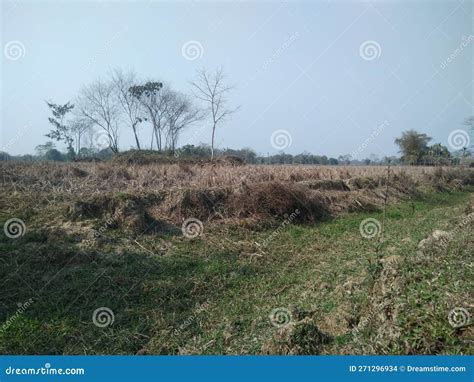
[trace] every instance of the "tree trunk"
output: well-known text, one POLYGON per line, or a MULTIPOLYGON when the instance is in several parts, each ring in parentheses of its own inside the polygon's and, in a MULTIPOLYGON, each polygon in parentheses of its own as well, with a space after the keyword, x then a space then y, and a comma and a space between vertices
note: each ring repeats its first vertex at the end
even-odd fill
POLYGON ((211 146, 211 162, 214 158, 214 148, 215 132, 216 126, 214 123, 212 131, 211 146))
POLYGON ((138 150, 141 150, 140 145, 136 130, 136 124, 135 122, 132 126, 132 127, 134 134, 138 150))
POLYGON ((157 146, 157 150, 160 151, 161 151, 161 138, 158 133, 158 130, 156 126, 154 126, 154 131, 156 139, 157 146))

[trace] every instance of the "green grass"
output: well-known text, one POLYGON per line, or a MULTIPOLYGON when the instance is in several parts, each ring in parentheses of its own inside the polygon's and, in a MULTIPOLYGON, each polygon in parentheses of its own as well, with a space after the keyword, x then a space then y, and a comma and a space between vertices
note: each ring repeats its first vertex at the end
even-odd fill
MULTIPOLYGON (((321 349, 323 353, 387 352, 396 354, 453 353, 473 353, 467 338, 470 328, 454 330, 448 323, 447 314, 454 306, 466 306, 469 297, 470 263, 473 248, 472 231, 461 231, 443 252, 421 261, 417 253, 418 242, 429 235, 434 229, 449 230, 455 226, 472 196, 468 191, 425 195, 412 203, 403 202, 388 208, 384 243, 380 244, 377 239, 364 239, 359 232, 359 223, 366 218, 382 219, 382 212, 356 213, 315 225, 289 225, 262 250, 254 243, 261 243, 272 234, 272 229, 253 231, 244 228, 206 225, 204 235, 193 240, 178 236, 145 235, 135 239, 118 230, 109 229, 99 244, 90 249, 81 246, 81 234, 66 230, 45 230, 44 223, 55 219, 56 209, 30 211, 22 216, 27 224, 27 234, 18 240, 0 236, 0 276, 1 282, 0 321, 10 323, 0 331, 0 353, 32 354, 131 354, 141 351, 153 354, 201 353, 210 354, 258 354, 276 331, 269 318, 270 311, 279 307, 290 309, 294 321, 310 315, 320 330, 333 339, 321 349), (380 272, 379 260, 389 256, 399 256, 402 291, 392 299, 401 309, 393 324, 403 333, 395 340, 381 339, 383 348, 378 348, 374 340, 378 322, 369 322, 361 332, 362 348, 355 341, 350 328, 362 318, 370 305, 368 297, 374 294, 380 272), (92 320, 94 309, 108 306, 114 313, 114 323, 104 328, 97 327, 92 320), (18 303, 24 303, 32 298, 34 302, 18 315, 18 303)), ((9 216, 0 216, 2 225, 9 216)))

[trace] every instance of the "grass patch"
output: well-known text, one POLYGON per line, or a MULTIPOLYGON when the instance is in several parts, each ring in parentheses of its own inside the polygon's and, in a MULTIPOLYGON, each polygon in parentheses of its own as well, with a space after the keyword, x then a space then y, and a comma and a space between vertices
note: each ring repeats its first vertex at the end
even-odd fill
MULTIPOLYGON (((428 260, 419 261, 416 245, 435 229, 448 230, 453 228, 472 197, 470 192, 451 192, 440 194, 430 194, 411 202, 405 202, 390 206, 386 213, 385 240, 380 246, 377 240, 364 239, 359 232, 360 221, 369 217, 382 220, 382 211, 360 212, 310 225, 288 225, 269 241, 273 229, 251 231, 245 228, 209 225, 201 237, 191 240, 175 235, 148 235, 133 237, 115 228, 110 228, 102 241, 89 248, 81 246, 81 236, 67 230, 55 233, 29 222, 27 234, 18 240, 0 236, 0 274, 2 293, 0 304, 0 352, 6 354, 209 354, 260 354, 278 330, 268 318, 274 308, 287 308, 293 322, 306 320, 303 327, 295 326, 293 341, 303 338, 300 349, 311 349, 311 333, 320 333, 326 340, 318 342, 317 352, 334 354, 383 352, 401 354, 472 353, 468 328, 453 329, 446 318, 450 308, 466 305, 472 274, 469 267, 473 246, 472 235, 462 230, 443 251, 431 253, 428 260), (367 312, 380 275, 373 267, 380 258, 395 256, 402 259, 397 271, 402 281, 402 292, 393 298, 400 311, 392 324, 402 332, 396 340, 379 336, 377 321, 367 323, 361 330, 360 338, 356 339, 352 332, 367 312), (95 310, 102 307, 112 309, 114 316, 114 323, 102 328, 94 325, 92 318, 95 310), (376 339, 385 346, 377 349, 376 339)), ((6 214, 0 217, 2 224, 7 218, 6 214)))

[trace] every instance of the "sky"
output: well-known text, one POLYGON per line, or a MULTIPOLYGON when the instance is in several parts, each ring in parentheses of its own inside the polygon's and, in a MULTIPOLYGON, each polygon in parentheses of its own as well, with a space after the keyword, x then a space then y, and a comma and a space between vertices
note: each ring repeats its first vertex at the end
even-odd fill
MULTIPOLYGON (((253 2, 231 1, 202 2, 104 1, 29 1, 1 0, 1 121, 0 150, 15 154, 33 153, 35 146, 46 142, 49 130, 47 100, 62 104, 74 100, 82 86, 107 75, 113 68, 132 69, 144 78, 154 78, 187 93, 198 69, 222 67, 230 84, 235 86, 229 97, 229 106, 240 106, 239 111, 217 128, 216 147, 251 148, 263 155, 285 152, 293 154, 305 151, 334 157, 349 153, 356 157, 397 155, 398 150, 393 140, 406 130, 415 129, 452 148, 453 135, 466 128, 462 123, 473 112, 473 64, 474 58, 473 5, 472 1, 331 1, 253 2)), ((209 121, 204 121, 182 134, 178 145, 209 143, 211 133, 209 121)), ((131 130, 125 125, 120 132, 120 149, 132 148, 134 142, 131 130)), ((140 138, 149 143, 150 129, 142 125, 140 138)))

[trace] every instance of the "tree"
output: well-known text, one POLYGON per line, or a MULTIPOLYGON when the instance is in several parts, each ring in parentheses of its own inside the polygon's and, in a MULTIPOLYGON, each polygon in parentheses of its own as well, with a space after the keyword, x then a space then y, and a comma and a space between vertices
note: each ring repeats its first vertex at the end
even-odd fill
POLYGON ((80 157, 84 157, 88 158, 94 157, 95 153, 95 150, 91 149, 87 147, 81 147, 80 152, 79 150, 79 155, 80 157))
POLYGON ((66 116, 75 106, 69 102, 63 105, 55 104, 51 102, 46 102, 52 113, 53 117, 48 118, 49 122, 54 126, 54 129, 49 132, 46 136, 52 139, 59 141, 64 141, 66 144, 68 152, 72 155, 74 154, 74 150, 72 146, 74 139, 72 130, 70 124, 66 124, 65 121, 66 116))
POLYGON ((143 108, 147 115, 150 122, 151 122, 153 130, 151 145, 151 149, 153 149, 153 135, 156 139, 157 150, 162 151, 162 132, 164 124, 163 120, 165 116, 166 104, 166 91, 164 95, 162 91, 163 83, 156 81, 149 81, 144 84, 131 86, 129 89, 131 96, 137 100, 143 108))
POLYGON ((346 154, 344 155, 340 155, 338 158, 338 162, 341 164, 349 165, 351 161, 352 157, 350 154, 346 154))
POLYGON ((428 146, 422 160, 423 164, 432 165, 449 165, 451 162, 451 155, 448 148, 439 143, 428 146))
POLYGON ((51 150, 56 148, 54 142, 50 141, 49 141, 44 144, 40 145, 38 145, 35 147, 35 151, 36 151, 38 156, 40 157, 44 157, 47 152, 51 150))
POLYGON ((182 155, 188 157, 201 158, 205 158, 209 156, 210 154, 210 148, 206 145, 201 145, 197 146, 189 144, 187 144, 180 148, 179 151, 182 155))
POLYGON ((190 125, 202 119, 204 115, 195 107, 187 96, 170 90, 166 100, 166 107, 164 110, 166 121, 166 144, 167 148, 174 152, 176 148, 179 135, 181 131, 190 125))
POLYGON ((237 110, 239 108, 231 109, 227 107, 228 95, 232 88, 233 87, 225 85, 225 77, 222 69, 217 69, 214 73, 210 73, 204 69, 198 71, 198 72, 196 81, 191 83, 194 89, 195 97, 206 103, 208 107, 212 120, 211 151, 211 161, 214 157, 215 132, 218 125, 237 110))
POLYGON ((138 125, 145 119, 141 116, 142 112, 140 108, 140 103, 138 98, 134 96, 133 92, 130 90, 137 84, 137 77, 135 72, 131 71, 125 73, 119 69, 115 69, 111 76, 113 84, 114 84, 117 98, 133 131, 138 151, 141 148, 137 130, 138 125))
POLYGON ((52 150, 47 151, 44 156, 44 159, 54 161, 62 161, 63 159, 63 155, 59 151, 55 149, 50 149, 52 150))
POLYGON ((83 135, 88 131, 92 129, 93 124, 91 120, 86 118, 75 118, 71 123, 71 130, 74 135, 74 139, 76 143, 75 152, 79 154, 80 156, 81 148, 81 140, 83 135))
POLYGON ((424 155, 427 153, 428 148, 427 144, 432 138, 423 133, 419 133, 414 130, 410 130, 402 133, 402 137, 396 139, 395 142, 400 148, 400 152, 402 153, 402 159, 405 163, 414 164, 420 164, 424 155))
POLYGON ((103 130, 108 140, 108 144, 113 153, 120 151, 118 147, 120 107, 117 98, 114 93, 114 84, 106 81, 98 80, 83 88, 78 99, 78 103, 81 115, 87 118, 103 130))
POLYGON ((8 161, 12 158, 11 157, 7 152, 1 151, 0 152, 0 161, 8 161))

